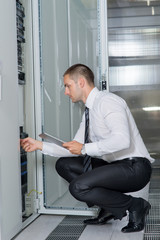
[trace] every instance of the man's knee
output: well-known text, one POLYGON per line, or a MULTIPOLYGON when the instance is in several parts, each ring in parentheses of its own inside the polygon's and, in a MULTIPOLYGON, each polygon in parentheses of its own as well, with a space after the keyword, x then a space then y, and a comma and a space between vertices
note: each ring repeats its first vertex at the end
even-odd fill
POLYGON ((66 166, 65 161, 66 158, 64 157, 62 157, 60 158, 56 161, 56 166, 55 164, 56 171, 60 174, 62 171, 62 169, 63 171, 66 166))
POLYGON ((83 201, 85 196, 90 190, 88 185, 84 184, 80 181, 76 179, 72 181, 69 186, 69 190, 72 195, 77 199, 81 201, 83 201))

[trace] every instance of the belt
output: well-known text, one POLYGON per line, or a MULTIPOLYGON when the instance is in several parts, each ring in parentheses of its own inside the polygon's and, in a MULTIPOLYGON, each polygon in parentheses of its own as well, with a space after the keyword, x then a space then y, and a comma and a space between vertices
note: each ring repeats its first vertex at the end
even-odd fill
POLYGON ((126 160, 127 162, 127 160, 131 161, 130 160, 134 162, 141 160, 146 161, 148 164, 149 162, 150 167, 151 165, 151 163, 147 158, 143 157, 131 157, 124 159, 121 161, 126 160))

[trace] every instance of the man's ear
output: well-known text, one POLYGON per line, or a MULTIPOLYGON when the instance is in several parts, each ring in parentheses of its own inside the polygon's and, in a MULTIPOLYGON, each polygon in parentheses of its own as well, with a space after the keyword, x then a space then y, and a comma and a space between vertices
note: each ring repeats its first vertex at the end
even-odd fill
POLYGON ((85 80, 86 81, 83 77, 81 77, 78 79, 79 85, 82 89, 83 88, 85 84, 85 80))

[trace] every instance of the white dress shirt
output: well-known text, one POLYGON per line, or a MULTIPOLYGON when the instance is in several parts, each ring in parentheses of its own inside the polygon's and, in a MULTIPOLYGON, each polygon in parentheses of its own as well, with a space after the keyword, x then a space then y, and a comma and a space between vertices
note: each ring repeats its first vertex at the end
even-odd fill
MULTIPOLYGON (((90 143, 85 143, 85 149, 87 154, 94 157, 99 157, 109 162, 126 158, 135 157, 144 157, 148 159, 153 163, 154 160, 149 154, 144 144, 136 125, 131 113, 126 103, 123 99, 116 95, 112 93, 105 91, 100 91, 95 87, 90 93, 88 97, 85 105, 89 108, 89 131, 90 143)), ((42 153, 57 157, 66 156, 75 156, 65 149, 54 144, 44 142, 42 153)), ((82 121, 78 130, 74 138, 77 142, 84 143, 85 121, 85 114, 82 115, 82 121)))

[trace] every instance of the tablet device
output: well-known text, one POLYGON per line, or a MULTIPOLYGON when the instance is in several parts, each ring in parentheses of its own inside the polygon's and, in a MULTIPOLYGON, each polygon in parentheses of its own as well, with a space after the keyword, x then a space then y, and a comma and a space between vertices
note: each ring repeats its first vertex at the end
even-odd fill
POLYGON ((61 145, 65 142, 61 140, 46 133, 42 133, 38 136, 45 140, 49 142, 53 143, 59 146, 64 147, 61 145))

